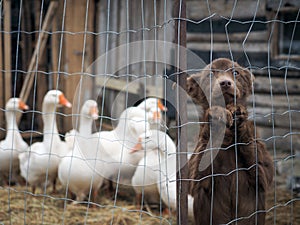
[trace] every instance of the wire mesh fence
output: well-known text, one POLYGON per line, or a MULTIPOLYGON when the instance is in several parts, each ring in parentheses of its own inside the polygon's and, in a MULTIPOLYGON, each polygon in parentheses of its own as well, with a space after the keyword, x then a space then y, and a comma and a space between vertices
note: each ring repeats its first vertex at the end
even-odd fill
POLYGON ((0 118, 0 171, 0 223, 5 224, 293 224, 300 224, 300 201, 299 116, 300 91, 299 76, 300 56, 299 2, 288 0, 273 1, 265 0, 226 1, 222 0, 178 0, 174 1, 160 0, 125 0, 21 1, 0 0, 0 118))

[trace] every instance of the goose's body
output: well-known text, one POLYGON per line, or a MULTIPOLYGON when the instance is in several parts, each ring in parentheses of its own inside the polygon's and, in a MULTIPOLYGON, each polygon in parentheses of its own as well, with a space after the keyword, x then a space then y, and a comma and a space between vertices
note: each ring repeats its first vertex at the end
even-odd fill
POLYGON ((136 193, 136 201, 137 205, 141 205, 141 197, 144 193, 145 201, 148 203, 160 203, 160 196, 157 187, 157 183, 159 178, 160 170, 162 169, 158 162, 164 160, 164 155, 160 151, 154 150, 147 151, 147 149, 144 153, 144 157, 140 160, 137 167, 132 179, 131 183, 136 193))
POLYGON ((151 130, 151 135, 149 139, 144 139, 142 135, 139 140, 139 143, 134 147, 134 151, 133 155, 140 151, 137 150, 145 149, 141 152, 145 155, 140 161, 138 165, 134 175, 132 178, 132 185, 137 195, 138 199, 140 198, 139 196, 144 192, 148 202, 155 203, 159 203, 160 198, 160 194, 157 185, 158 181, 165 185, 166 177, 165 178, 166 172, 169 176, 175 174, 176 174, 176 147, 174 143, 170 137, 165 133, 161 131, 157 130, 151 130), (174 168, 173 159, 175 159, 175 166, 174 168))
MULTIPOLYGON (((176 174, 171 174, 170 176, 163 178, 163 181, 161 182, 157 182, 157 188, 160 194, 161 199, 162 199, 166 206, 172 210, 176 211, 177 206, 177 202, 176 198, 177 194, 176 190, 177 190, 176 178, 176 174)), ((192 196, 188 194, 188 216, 193 219, 193 204, 194 200, 192 196)))
MULTIPOLYGON (((138 146, 137 144, 133 150, 135 154, 139 150, 144 149, 145 156, 141 159, 132 179, 132 185, 137 195, 137 203, 139 204, 140 197, 144 192, 144 195, 148 201, 159 203, 161 198, 168 208, 175 210, 177 206, 176 199, 176 146, 170 137, 164 132, 157 130, 151 130, 151 135, 149 139, 144 139, 142 134, 138 146)), ((188 195, 189 216, 193 217, 193 198, 188 195)))
POLYGON ((119 182, 121 180, 125 182, 129 179, 130 180, 140 159, 142 158, 142 152, 135 155, 130 154, 131 149, 137 141, 139 136, 143 133, 149 136, 150 126, 145 115, 145 111, 136 107, 130 107, 125 110, 121 115, 119 119, 118 125, 111 131, 104 131, 94 134, 95 139, 93 139, 94 145, 99 147, 98 157, 99 159, 97 167, 99 168, 99 173, 104 177, 111 180, 119 182))
POLYGON ((23 140, 21 135, 18 129, 18 126, 16 120, 16 114, 21 110, 25 110, 29 107, 23 103, 19 98, 10 98, 6 104, 5 110, 6 124, 6 130, 7 130, 5 139, 0 142, 0 174, 5 180, 9 182, 8 177, 9 179, 10 173, 14 176, 18 174, 19 168, 19 164, 18 155, 26 150, 28 147, 27 143, 23 140))
POLYGON ((43 132, 43 142, 37 142, 31 145, 26 152, 19 155, 20 166, 21 174, 30 185, 32 185, 32 191, 35 192, 35 187, 41 184, 52 182, 53 184, 53 191, 55 191, 55 184, 57 176, 57 171, 58 165, 62 157, 66 155, 68 151, 68 147, 66 143, 60 139, 59 134, 57 129, 55 112, 57 107, 62 106, 71 107, 71 105, 65 98, 62 92, 57 90, 50 90, 45 96, 43 102, 42 110, 43 114, 42 116, 44 125, 43 132))
POLYGON ((80 117, 80 124, 79 131, 74 131, 75 136, 65 141, 72 141, 67 146, 71 146, 69 153, 62 160, 59 165, 58 171, 58 175, 60 182, 72 192, 76 195, 76 201, 83 201, 92 188, 93 194, 94 201, 98 190, 102 184, 103 180, 103 177, 99 176, 95 168, 96 150, 97 150, 96 146, 91 144, 92 132, 92 122, 98 118, 97 102, 91 100, 86 101, 81 110, 80 117))

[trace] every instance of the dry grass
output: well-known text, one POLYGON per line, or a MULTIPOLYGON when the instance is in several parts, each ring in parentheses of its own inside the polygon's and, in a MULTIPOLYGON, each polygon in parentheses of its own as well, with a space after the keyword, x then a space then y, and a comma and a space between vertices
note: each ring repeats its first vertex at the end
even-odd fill
POLYGON ((85 224, 99 224, 103 225, 110 224, 126 225, 143 224, 153 225, 160 224, 176 224, 174 218, 160 216, 160 212, 152 210, 153 211, 143 210, 142 212, 138 211, 132 201, 130 202, 121 199, 117 201, 114 208, 114 201, 104 197, 99 197, 99 205, 92 207, 88 207, 88 203, 76 204, 71 204, 70 201, 65 201, 63 191, 57 194, 46 195, 46 197, 41 194, 42 190, 38 189, 36 195, 33 195, 29 192, 24 192, 25 187, 14 187, 10 189, 0 189, 0 221, 4 224, 31 224, 70 224, 74 225, 85 224))
MULTIPOLYGON (((38 189, 36 195, 32 195, 29 190, 27 193, 25 187, 16 186, 9 189, 0 187, 0 222, 4 224, 34 224, 70 224, 74 225, 85 224, 99 224, 103 225, 110 224, 126 225, 143 224, 151 225, 162 224, 176 224, 175 216, 169 217, 161 216, 158 209, 150 209, 148 208, 141 212, 137 210, 134 201, 132 190, 122 187, 119 192, 124 194, 119 196, 116 202, 105 197, 103 193, 99 195, 98 203, 100 204, 95 207, 88 207, 87 203, 79 204, 71 204, 70 200, 65 201, 63 188, 59 187, 59 193, 55 194, 48 193, 44 196, 42 190, 38 189)), ((276 188, 276 203, 274 199, 275 194, 274 189, 268 194, 267 203, 267 208, 269 211, 266 216, 266 225, 274 224, 274 217, 277 225, 300 224, 300 199, 295 197, 285 190, 281 188, 276 188)))

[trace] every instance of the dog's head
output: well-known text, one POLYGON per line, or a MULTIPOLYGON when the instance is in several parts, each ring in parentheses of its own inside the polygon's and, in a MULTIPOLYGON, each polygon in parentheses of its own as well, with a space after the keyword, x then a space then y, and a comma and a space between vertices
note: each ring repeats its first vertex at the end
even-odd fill
POLYGON ((195 74, 191 76, 187 79, 187 90, 188 94, 192 97, 195 102, 199 104, 205 108, 209 108, 209 101, 224 98, 225 103, 226 105, 230 103, 237 102, 242 104, 246 104, 246 99, 252 91, 252 84, 254 77, 252 73, 247 69, 242 67, 237 63, 225 58, 220 58, 215 60, 210 64, 205 67, 202 72, 195 74))

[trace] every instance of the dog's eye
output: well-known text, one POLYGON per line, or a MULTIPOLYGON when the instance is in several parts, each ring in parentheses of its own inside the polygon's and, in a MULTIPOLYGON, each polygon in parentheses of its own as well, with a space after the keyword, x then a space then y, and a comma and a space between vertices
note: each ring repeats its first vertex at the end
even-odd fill
POLYGON ((208 78, 215 76, 214 75, 214 73, 213 72, 209 72, 206 76, 208 78))
POLYGON ((241 74, 237 71, 235 70, 233 70, 232 73, 235 78, 237 76, 241 74))

